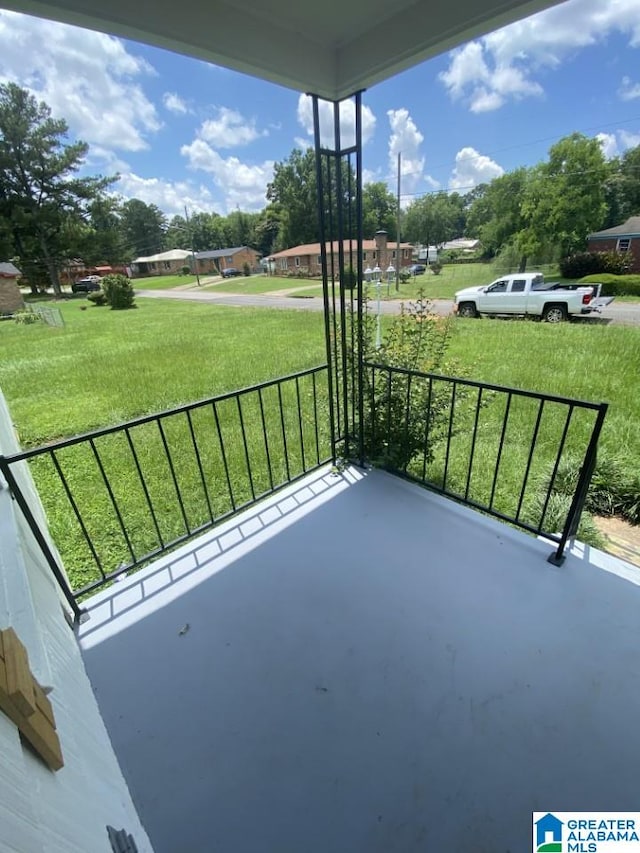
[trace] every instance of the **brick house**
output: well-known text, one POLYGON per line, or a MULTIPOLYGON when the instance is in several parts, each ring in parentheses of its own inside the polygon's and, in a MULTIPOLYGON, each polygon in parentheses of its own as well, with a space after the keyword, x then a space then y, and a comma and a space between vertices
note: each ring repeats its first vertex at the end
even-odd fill
MULTIPOLYGON (((275 253, 269 256, 270 269, 274 275, 300 274, 321 275, 321 264, 320 243, 301 245, 275 253)), ((397 267, 398 245, 394 242, 389 244, 387 231, 378 231, 373 239, 363 240, 363 268, 379 266, 384 272, 390 265, 397 267)), ((401 267, 412 265, 413 246, 409 243, 400 243, 399 247, 400 257, 399 262, 401 267)), ((328 264, 330 268, 332 260, 336 270, 338 266, 338 242, 327 243, 328 264)), ((343 245, 346 266, 356 267, 356 257, 349 263, 349 251, 355 252, 355 241, 344 240, 343 245)))
POLYGON ((224 269, 233 268, 243 271, 244 263, 248 264, 252 272, 256 271, 259 267, 259 252, 247 246, 236 247, 205 251, 195 253, 198 274, 214 274, 221 273, 224 269))
POLYGON ((192 259, 192 252, 186 250, 174 249, 149 256, 136 258, 131 264, 132 276, 134 278, 149 276, 156 276, 180 273, 183 266, 190 265, 190 259, 192 259))
POLYGON ((18 279, 21 275, 20 271, 11 263, 5 262, 0 262, 0 315, 5 314, 10 314, 19 309, 24 307, 24 301, 18 283, 18 279))
POLYGON ((633 259, 630 271, 636 273, 640 272, 640 216, 632 216, 620 225, 593 233, 588 236, 588 251, 595 252, 614 251, 622 253, 629 253, 633 259))

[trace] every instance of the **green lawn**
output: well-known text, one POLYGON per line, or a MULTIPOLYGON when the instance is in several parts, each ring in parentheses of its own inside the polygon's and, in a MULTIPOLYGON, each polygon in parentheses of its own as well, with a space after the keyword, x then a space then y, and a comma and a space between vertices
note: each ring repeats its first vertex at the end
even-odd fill
POLYGON ((168 275, 164 276, 153 276, 146 278, 138 278, 132 280, 132 284, 135 290, 146 289, 160 290, 163 289, 170 289, 191 284, 196 285, 197 283, 195 276, 189 275, 168 275))
MULTIPOLYGON (((31 446, 264 381, 323 362, 324 349, 322 316, 319 312, 274 311, 157 300, 140 300, 137 310, 121 312, 89 307, 76 300, 60 304, 66 323, 65 329, 0 323, 0 385, 8 401, 22 444, 31 446)), ((635 328, 570 324, 555 327, 537 323, 457 320, 450 353, 471 378, 540 391, 611 403, 601 443, 602 454, 619 459, 624 468, 635 471, 640 453, 640 397, 637 393, 637 378, 640 373, 640 330, 635 328)), ((103 544, 106 570, 112 570, 128 555, 89 448, 80 445, 61 454, 60 460, 80 500, 92 532, 103 544)), ((132 536, 138 554, 155 547, 154 531, 123 435, 97 441, 117 497, 131 521, 132 536)), ((44 498, 54 534, 76 585, 95 579, 77 523, 67 508, 66 499, 50 463, 40 460, 32 467, 44 498)), ((184 532, 171 474, 165 462, 156 424, 135 428, 134 440, 149 480, 163 537, 167 540, 184 532)), ((175 474, 185 497, 185 510, 192 528, 206 520, 203 494, 187 420, 181 415, 167 424, 166 438, 178 463, 175 474)), ((295 472, 301 470, 302 449, 314 461, 313 385, 305 378, 297 390, 292 382, 282 388, 289 456, 295 472)), ((195 413, 192 426, 201 449, 203 469, 216 490, 210 499, 216 516, 230 509, 226 478, 210 409, 195 413)), ((242 432, 234 399, 220 406, 219 417, 226 444, 232 489, 237 505, 251 498, 242 432)), ((255 396, 243 404, 246 450, 254 461, 255 493, 268 489, 260 400, 255 396)), ((286 481, 277 389, 269 389, 263 399, 275 481, 286 481)), ((507 445, 511 464, 523 454, 517 434, 509 434, 507 445)), ((487 441, 501 422, 498 404, 488 410, 487 441)), ((531 414, 514 410, 514 425, 530 428, 531 414)), ((322 380, 317 389, 321 419, 326 412, 322 380)), ((326 423, 320 426, 321 457, 327 450, 326 423)), ((508 475, 498 490, 498 499, 510 488, 508 475)), ((451 476, 463 476, 452 462, 451 476)))
POLYGON ((213 284, 205 285, 203 289, 212 292, 219 291, 227 293, 242 294, 259 294, 282 290, 286 288, 305 286, 307 281, 287 278, 270 277, 262 275, 256 275, 247 277, 239 277, 222 280, 213 284))

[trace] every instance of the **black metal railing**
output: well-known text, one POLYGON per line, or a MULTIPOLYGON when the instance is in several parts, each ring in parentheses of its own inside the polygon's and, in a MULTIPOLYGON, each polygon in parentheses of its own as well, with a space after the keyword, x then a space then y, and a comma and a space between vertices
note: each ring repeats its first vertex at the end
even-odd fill
POLYGON ((596 460, 597 444, 608 406, 459 378, 441 376, 366 362, 365 371, 363 434, 366 455, 379 466, 536 535, 541 535, 558 544, 549 560, 560 565, 568 539, 576 535, 596 460))
POLYGON ((63 571, 39 529, 20 486, 17 466, 28 464, 43 501, 50 529, 71 583, 68 599, 78 617, 78 599, 131 569, 141 565, 193 537, 326 463, 332 458, 326 364, 277 379, 1 458, 0 468, 60 584, 66 588, 63 571))

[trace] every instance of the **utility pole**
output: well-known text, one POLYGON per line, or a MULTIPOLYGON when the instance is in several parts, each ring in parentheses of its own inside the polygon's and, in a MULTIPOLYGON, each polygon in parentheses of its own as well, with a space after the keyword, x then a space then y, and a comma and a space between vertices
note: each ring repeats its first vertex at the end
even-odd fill
POLYGON ((193 234, 190 227, 190 223, 186 204, 184 207, 185 213, 185 218, 188 231, 191 239, 192 247, 191 251, 192 253, 193 265, 198 287, 200 287, 200 280, 197 268, 197 260, 195 255, 193 234))
POLYGON ((401 181, 401 152, 398 152, 397 171, 397 225, 396 244, 397 248, 396 253, 396 292, 398 292, 400 288, 400 268, 401 264, 400 243, 400 230, 401 212, 400 203, 401 181))

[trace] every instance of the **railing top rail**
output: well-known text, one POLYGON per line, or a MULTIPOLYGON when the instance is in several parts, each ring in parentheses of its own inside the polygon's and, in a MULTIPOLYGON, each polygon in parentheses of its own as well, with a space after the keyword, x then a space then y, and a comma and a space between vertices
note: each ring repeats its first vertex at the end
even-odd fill
POLYGON ((192 411, 199 408, 279 385, 290 380, 318 373, 327 369, 327 364, 322 364, 267 381, 186 404, 119 423, 115 425, 84 433, 37 447, 4 456, 7 463, 11 464, 78 444, 89 440, 116 433, 174 415, 192 411))
POLYGON ((472 380, 460 377, 453 377, 371 362, 364 362, 364 367, 377 369, 417 377, 454 383, 482 389, 502 392, 533 399, 564 404, 596 411, 606 411, 609 405, 605 402, 597 403, 578 399, 532 391, 490 383, 472 380))

